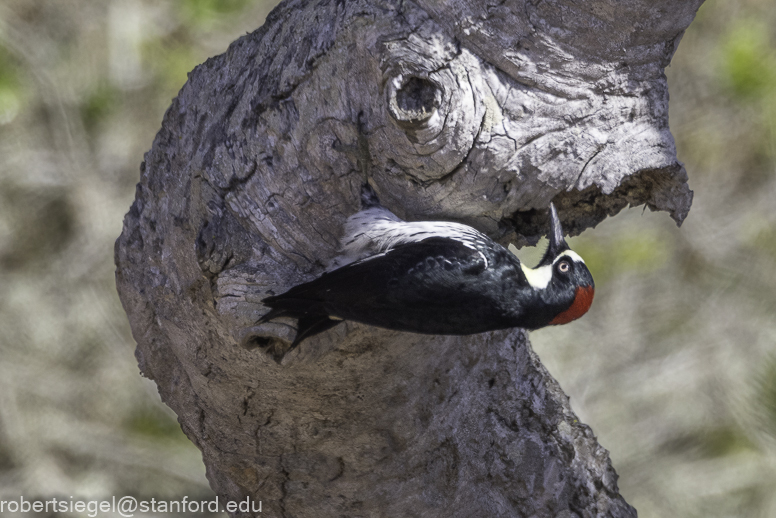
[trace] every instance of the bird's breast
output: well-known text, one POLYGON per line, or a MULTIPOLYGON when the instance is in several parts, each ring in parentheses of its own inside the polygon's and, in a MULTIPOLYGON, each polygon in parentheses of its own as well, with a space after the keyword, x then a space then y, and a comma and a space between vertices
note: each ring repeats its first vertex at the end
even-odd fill
POLYGON ((591 307, 594 296, 594 288, 591 286, 581 286, 576 289, 575 297, 570 307, 566 310, 556 316, 548 325, 559 325, 567 323, 577 319, 584 315, 591 307))

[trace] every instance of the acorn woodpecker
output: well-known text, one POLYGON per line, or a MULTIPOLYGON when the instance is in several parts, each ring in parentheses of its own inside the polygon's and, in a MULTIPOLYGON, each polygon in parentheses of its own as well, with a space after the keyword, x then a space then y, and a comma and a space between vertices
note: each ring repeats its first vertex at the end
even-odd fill
POLYGON ((262 302, 272 309, 257 322, 261 323, 283 316, 298 318, 297 332, 292 348, 305 339, 329 329, 346 320, 396 330, 427 334, 464 335, 515 327, 534 329, 571 322, 585 314, 591 305, 594 294, 594 281, 582 258, 566 245, 555 206, 550 204, 551 227, 548 248, 536 268, 526 268, 514 254, 473 228, 459 223, 435 221, 405 222, 381 205, 374 190, 365 183, 361 195, 362 210, 351 216, 346 223, 339 256, 334 259, 328 271, 315 280, 294 287, 283 294, 266 298, 262 302))

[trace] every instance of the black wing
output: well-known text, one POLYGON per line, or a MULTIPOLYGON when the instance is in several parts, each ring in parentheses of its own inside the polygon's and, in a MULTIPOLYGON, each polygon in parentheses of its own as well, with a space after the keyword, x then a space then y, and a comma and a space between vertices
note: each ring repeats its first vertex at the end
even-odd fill
POLYGON ((504 290, 504 279, 518 278, 519 262, 514 256, 494 243, 496 253, 489 249, 476 250, 454 239, 434 237, 418 242, 403 244, 383 254, 359 261, 325 274, 311 282, 300 285, 279 296, 267 298, 263 301, 272 308, 271 317, 283 315, 296 316, 327 315, 392 329, 435 334, 467 334, 504 327, 502 310, 499 306, 499 297, 493 297, 493 287, 504 290))

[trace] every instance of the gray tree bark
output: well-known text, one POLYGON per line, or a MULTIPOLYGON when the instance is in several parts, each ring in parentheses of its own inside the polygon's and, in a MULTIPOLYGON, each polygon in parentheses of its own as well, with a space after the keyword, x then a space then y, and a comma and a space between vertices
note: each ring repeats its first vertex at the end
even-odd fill
POLYGON ((170 108, 142 168, 136 196, 116 245, 117 286, 138 344, 136 353, 142 373, 156 382, 163 400, 177 413, 184 432, 201 449, 211 485, 223 500, 261 499, 264 516, 488 516, 636 516, 618 493, 615 470, 588 426, 579 423, 562 391, 533 353, 525 332, 515 330, 460 337, 414 335, 347 323, 307 341, 285 356, 294 321, 254 324, 266 310, 259 300, 320 275, 333 256, 344 220, 356 210, 369 147, 371 179, 385 205, 405 219, 444 219, 465 222, 504 242, 534 243, 546 228, 546 207, 554 200, 566 230, 576 234, 631 204, 666 211, 680 224, 693 198, 668 128, 668 92, 663 71, 702 0, 511 0, 490 4, 473 0, 355 1, 288 0, 271 13, 264 26, 234 42, 227 51, 196 68, 170 108))

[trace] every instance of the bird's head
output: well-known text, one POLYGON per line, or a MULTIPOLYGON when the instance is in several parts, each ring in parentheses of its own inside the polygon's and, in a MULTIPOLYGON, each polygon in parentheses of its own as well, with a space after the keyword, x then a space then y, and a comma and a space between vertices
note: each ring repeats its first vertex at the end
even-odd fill
POLYGON ((545 309, 532 327, 535 328, 568 323, 579 318, 587 312, 592 303, 594 295, 594 282, 591 274, 581 257, 569 247, 565 241, 556 208, 551 203, 550 208, 551 229, 548 236, 549 245, 543 257, 534 269, 521 265, 527 281, 539 297, 545 309))

